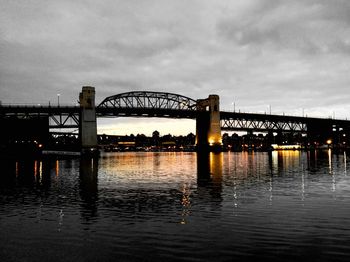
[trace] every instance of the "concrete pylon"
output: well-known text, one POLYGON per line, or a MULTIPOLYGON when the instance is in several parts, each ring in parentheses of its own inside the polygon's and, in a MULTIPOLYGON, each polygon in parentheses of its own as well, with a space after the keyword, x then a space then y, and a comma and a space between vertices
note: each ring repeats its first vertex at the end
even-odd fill
POLYGON ((80 120, 79 131, 82 150, 83 153, 89 153, 97 150, 98 145, 97 140, 97 124, 96 120, 95 97, 95 88, 90 86, 83 86, 82 91, 79 96, 80 110, 80 120))
POLYGON ((207 150, 214 151, 221 150, 222 148, 221 126, 220 121, 220 110, 219 95, 209 95, 208 99, 201 99, 197 100, 197 110, 198 112, 196 120, 196 142, 197 150, 207 150))

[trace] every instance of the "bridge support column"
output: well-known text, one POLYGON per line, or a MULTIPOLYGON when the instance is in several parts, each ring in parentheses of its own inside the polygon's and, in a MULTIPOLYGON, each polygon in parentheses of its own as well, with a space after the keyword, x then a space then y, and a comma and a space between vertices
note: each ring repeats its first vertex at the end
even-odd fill
POLYGON ((271 145, 276 143, 275 138, 273 132, 273 130, 268 130, 267 139, 268 146, 271 148, 271 145))
POLYGON ((197 106, 198 114, 196 120, 196 145, 198 151, 206 150, 215 151, 220 151, 222 148, 221 127, 220 120, 219 99, 219 95, 209 95, 208 99, 203 99, 197 100, 197 106))
POLYGON ((80 115, 79 132, 81 145, 81 149, 83 154, 89 154, 98 152, 97 133, 96 111, 95 106, 95 88, 88 86, 83 86, 82 91, 79 96, 80 110, 80 115))

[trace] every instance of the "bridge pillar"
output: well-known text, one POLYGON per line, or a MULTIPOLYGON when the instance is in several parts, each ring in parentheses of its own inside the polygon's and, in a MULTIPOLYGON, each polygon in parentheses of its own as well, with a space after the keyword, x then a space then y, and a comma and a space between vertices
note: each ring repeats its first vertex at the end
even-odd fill
POLYGON ((80 110, 80 117, 79 132, 81 145, 82 153, 87 153, 96 152, 98 144, 97 141, 97 124, 96 120, 95 97, 95 88, 88 86, 83 86, 82 91, 79 96, 80 110))
POLYGON ((196 145, 198 151, 204 150, 217 151, 222 149, 221 125, 220 122, 219 97, 218 95, 209 95, 208 99, 201 99, 197 100, 197 110, 198 112, 196 120, 196 145))

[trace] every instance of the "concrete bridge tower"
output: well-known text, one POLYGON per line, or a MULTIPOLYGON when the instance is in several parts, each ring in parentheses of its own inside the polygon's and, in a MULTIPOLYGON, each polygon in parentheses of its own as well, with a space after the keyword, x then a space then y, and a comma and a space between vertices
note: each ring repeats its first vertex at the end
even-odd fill
POLYGON ((80 120, 79 131, 82 150, 83 153, 97 150, 98 143, 97 142, 97 124, 96 120, 95 97, 95 88, 88 86, 83 86, 82 91, 79 96, 80 110, 80 120))
POLYGON ((222 144, 221 131, 219 101, 219 95, 209 95, 208 99, 201 99, 197 100, 197 109, 198 113, 196 121, 196 140, 197 150, 208 150, 212 151, 221 150, 222 144))

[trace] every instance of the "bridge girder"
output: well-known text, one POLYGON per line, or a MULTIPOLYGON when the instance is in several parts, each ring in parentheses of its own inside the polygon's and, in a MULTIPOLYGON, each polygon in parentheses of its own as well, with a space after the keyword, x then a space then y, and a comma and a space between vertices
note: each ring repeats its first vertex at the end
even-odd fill
POLYGON ((96 113, 98 117, 146 117, 169 118, 180 118, 195 119, 197 111, 189 110, 166 109, 161 109, 139 108, 131 108, 117 107, 115 108, 97 108, 96 113))
POLYGON ((0 117, 3 118, 31 119, 47 117, 49 120, 49 128, 79 128, 79 117, 80 111, 79 107, 73 106, 60 107, 42 106, 0 106, 0 117))
POLYGON ((307 124, 302 122, 282 121, 275 121, 264 119, 266 120, 256 120, 247 118, 245 119, 239 118, 233 119, 235 118, 229 118, 227 119, 221 119, 221 126, 222 130, 233 131, 242 131, 240 130, 249 131, 263 132, 274 131, 279 131, 297 133, 307 133, 307 124))

